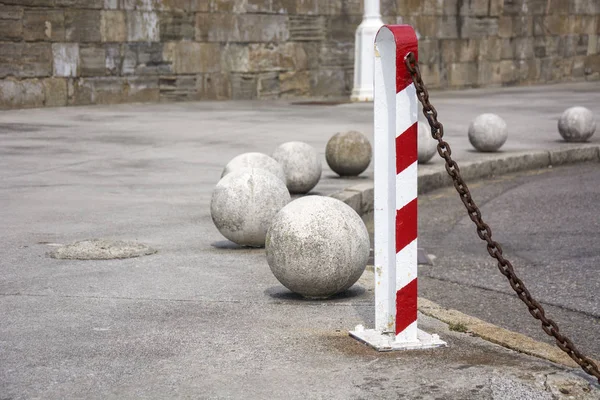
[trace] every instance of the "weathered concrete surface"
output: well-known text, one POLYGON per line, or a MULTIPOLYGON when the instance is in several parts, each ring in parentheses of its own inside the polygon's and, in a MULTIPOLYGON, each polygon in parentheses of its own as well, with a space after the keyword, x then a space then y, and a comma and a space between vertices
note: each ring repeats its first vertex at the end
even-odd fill
POLYGON ((286 176, 286 184, 291 194, 305 194, 310 192, 318 183, 321 177, 322 171, 322 163, 316 149, 304 142, 294 141, 284 143, 277 147, 273 153, 272 157, 282 166, 286 176))
POLYGON ((355 131, 349 131, 347 132, 337 133, 328 140, 326 147, 325 154, 327 163, 332 170, 341 176, 357 176, 366 170, 370 163, 372 158, 372 147, 367 137, 362 133, 355 131))
POLYGON ((370 243, 368 231, 360 217, 354 210, 343 202, 326 196, 307 196, 293 201, 281 210, 274 218, 267 234, 266 243, 266 254, 268 263, 275 277, 286 287, 292 291, 308 298, 328 298, 349 288, 360 278, 366 266, 370 251, 370 243))
POLYGON ((63 245, 48 254, 50 257, 58 259, 85 260, 100 260, 121 259, 139 257, 156 253, 156 250, 149 247, 141 243, 117 240, 95 239, 90 239, 76 242, 71 244, 63 245))
POLYGON ((431 136, 431 128, 427 122, 419 121, 418 124, 418 138, 417 142, 418 146, 418 164, 424 164, 430 161, 437 152, 437 146, 438 142, 431 136))
POLYGON ((276 176, 285 183, 286 182, 285 173, 282 166, 272 158, 265 154, 254 152, 243 153, 235 157, 227 163, 221 175, 223 177, 230 173, 241 169, 256 168, 265 170, 276 176))
POLYGON ((242 169, 229 173, 218 182, 212 194, 210 206, 211 217, 215 225, 221 234, 233 242, 243 246, 264 247, 267 232, 276 214, 290 202, 291 198, 284 182, 278 177, 263 169, 253 168, 251 169, 242 169))
POLYGON ((502 118, 495 114, 489 113, 485 113, 476 117, 471 123, 468 130, 468 136, 470 142, 476 150, 484 152, 494 152, 499 150, 506 141, 508 137, 508 128, 505 121, 502 118))
POLYGON ((593 114, 588 108, 576 106, 567 109, 560 117, 558 125, 558 129, 561 136, 568 142, 585 142, 593 135, 596 129, 596 122, 593 114))
MULTIPOLYGON (((255 103, 229 102, 106 106, 28 110, 0 112, 0 316, 0 397, 25 398, 241 398, 374 398, 415 397, 454 399, 506 399, 527 392, 530 398, 549 398, 555 377, 570 376, 571 370, 507 350, 474 337, 447 330, 445 324, 421 315, 421 329, 441 335, 451 345, 448 349, 406 353, 378 354, 348 338, 346 332, 358 324, 373 326, 373 295, 362 281, 344 295, 325 302, 306 302, 291 294, 272 275, 262 250, 245 249, 223 240, 209 217, 210 196, 226 162, 243 151, 271 152, 278 144, 291 140, 303 140, 315 147, 324 166, 323 177, 313 191, 325 195, 353 185, 355 207, 368 208, 368 178, 340 179, 324 164, 325 143, 333 133, 353 129, 372 135, 370 105, 329 107, 293 106, 283 102, 255 103), (159 250, 154 256, 122 260, 90 261, 57 260, 46 257, 50 243, 67 243, 91 237, 136 240, 159 250)), ((515 127, 503 150, 503 156, 542 149, 559 161, 576 154, 598 155, 557 140, 556 123, 566 104, 582 104, 598 113, 600 91, 596 85, 564 85, 552 87, 432 94, 458 161, 483 162, 493 155, 470 153, 466 131, 469 118, 493 108, 515 127), (517 97, 530 108, 514 105, 517 97)), ((436 159, 425 168, 443 168, 436 159)), ((594 136, 586 149, 599 143, 594 136)))

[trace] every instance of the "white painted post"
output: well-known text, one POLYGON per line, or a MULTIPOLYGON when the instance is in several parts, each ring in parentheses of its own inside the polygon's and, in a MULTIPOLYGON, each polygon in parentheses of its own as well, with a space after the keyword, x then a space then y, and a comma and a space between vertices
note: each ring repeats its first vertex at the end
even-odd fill
POLYGON ((380 28, 375 40, 374 113, 375 144, 374 148, 375 186, 375 329, 365 329, 361 325, 349 334, 381 351, 438 347, 447 345, 436 335, 430 335, 417 329, 417 134, 418 106, 415 86, 404 62, 405 57, 410 51, 417 55, 417 38, 412 27, 405 25, 391 25, 380 28))
POLYGON ((379 29, 383 24, 380 13, 380 0, 364 0, 364 8, 363 19, 356 32, 355 41, 354 81, 354 85, 351 97, 351 101, 373 101, 373 52, 375 35, 379 29))

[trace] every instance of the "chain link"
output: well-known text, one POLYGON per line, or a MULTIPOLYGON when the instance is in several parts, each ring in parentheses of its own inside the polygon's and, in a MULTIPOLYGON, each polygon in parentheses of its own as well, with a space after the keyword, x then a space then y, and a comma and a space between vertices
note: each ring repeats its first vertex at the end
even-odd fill
POLYGON ((410 51, 405 58, 405 63, 413 80, 418 98, 423 107, 423 112, 431 127, 433 138, 438 141, 437 150, 439 154, 445 161, 445 167, 452 180, 461 200, 466 208, 469 216, 476 226, 478 236, 487 243, 487 250, 491 257, 497 260, 500 272, 508 279, 511 286, 521 300, 526 304, 531 315, 540 322, 545 333, 554 338, 558 347, 565 352, 587 373, 595 377, 600 384, 600 371, 594 362, 580 352, 569 338, 560 333, 558 325, 551 319, 547 317, 541 304, 533 298, 523 282, 516 274, 510 261, 505 258, 500 244, 492 239, 492 232, 489 226, 483 221, 481 212, 472 198, 469 190, 460 173, 459 165, 452 159, 450 145, 443 140, 444 128, 437 118, 437 111, 430 102, 428 90, 423 82, 418 64, 414 54, 410 51))

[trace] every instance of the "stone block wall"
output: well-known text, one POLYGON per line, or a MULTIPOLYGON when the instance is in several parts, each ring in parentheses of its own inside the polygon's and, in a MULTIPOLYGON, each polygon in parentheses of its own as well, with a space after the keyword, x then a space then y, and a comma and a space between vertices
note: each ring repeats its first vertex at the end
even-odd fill
POLYGON ((600 80, 600 0, 398 0, 396 13, 403 16, 403 21, 414 26, 420 34, 420 61, 429 86, 440 88, 458 88, 559 82, 577 80, 600 80))
MULTIPOLYGON (((348 96, 352 88, 355 30, 362 18, 362 0, 0 0, 0 108, 13 108, 151 101, 290 98, 295 97, 348 96)), ((552 82, 580 79, 598 79, 600 72, 600 0, 382 0, 382 12, 385 23, 411 23, 420 34, 420 58, 426 82, 432 87, 448 88, 552 82)))
POLYGON ((362 0, 0 0, 0 108, 77 105, 145 101, 236 99, 264 99, 305 96, 340 96, 348 94, 352 86, 354 32, 362 18, 362 0))

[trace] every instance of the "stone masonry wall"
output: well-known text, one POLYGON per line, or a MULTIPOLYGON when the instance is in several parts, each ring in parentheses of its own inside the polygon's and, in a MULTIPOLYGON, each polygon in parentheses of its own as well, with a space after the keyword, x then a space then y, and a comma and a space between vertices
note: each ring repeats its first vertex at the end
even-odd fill
POLYGON ((559 82, 584 79, 593 80, 600 79, 600 0, 404 0, 398 2, 397 14, 404 16, 403 21, 416 27, 421 37, 419 44, 421 65, 429 87, 453 88, 559 82))
MULTIPOLYGON (((0 108, 12 108, 150 101, 289 98, 294 97, 348 96, 352 88, 355 30, 362 18, 362 0, 0 0, 0 108)), ((382 12, 385 23, 411 23, 420 34, 420 58, 426 82, 432 87, 448 88, 552 82, 600 78, 600 0, 382 0, 382 12)))

